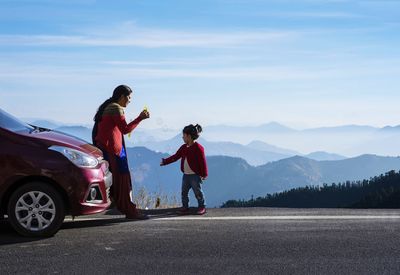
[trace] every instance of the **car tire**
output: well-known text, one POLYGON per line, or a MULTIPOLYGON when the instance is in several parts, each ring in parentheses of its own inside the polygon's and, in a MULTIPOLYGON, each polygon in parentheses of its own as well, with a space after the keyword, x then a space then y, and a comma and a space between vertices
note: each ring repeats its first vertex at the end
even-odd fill
POLYGON ((65 218, 65 205, 58 191, 48 184, 41 182, 32 182, 22 186, 15 191, 13 193, 8 204, 8 219, 12 227, 21 235, 29 237, 49 237, 54 235, 60 228, 65 218))

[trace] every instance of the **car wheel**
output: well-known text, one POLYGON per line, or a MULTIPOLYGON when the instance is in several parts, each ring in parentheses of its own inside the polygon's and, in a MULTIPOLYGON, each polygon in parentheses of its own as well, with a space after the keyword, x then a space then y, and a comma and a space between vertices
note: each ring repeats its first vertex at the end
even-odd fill
POLYGON ((60 228, 65 217, 65 206, 61 197, 58 191, 45 183, 37 182, 33 182, 22 186, 15 191, 11 196, 8 206, 8 217, 12 226, 19 234, 30 237, 46 237, 53 236, 60 228))

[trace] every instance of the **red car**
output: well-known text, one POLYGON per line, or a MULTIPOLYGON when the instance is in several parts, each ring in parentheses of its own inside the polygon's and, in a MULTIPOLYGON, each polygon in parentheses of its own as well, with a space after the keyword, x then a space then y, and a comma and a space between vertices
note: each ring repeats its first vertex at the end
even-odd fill
POLYGON ((29 125, 19 120, 0 109, 0 218, 7 216, 13 228, 19 233, 26 236, 53 236, 61 226, 66 215, 78 216, 98 213, 106 210, 110 204, 108 193, 112 182, 112 176, 108 168, 108 162, 103 159, 102 152, 97 148, 80 139, 63 133, 29 125))

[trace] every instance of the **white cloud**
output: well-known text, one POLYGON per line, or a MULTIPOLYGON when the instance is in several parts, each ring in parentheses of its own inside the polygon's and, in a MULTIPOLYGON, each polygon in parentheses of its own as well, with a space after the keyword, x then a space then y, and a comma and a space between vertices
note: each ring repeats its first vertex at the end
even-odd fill
POLYGON ((240 80, 269 81, 283 81, 287 80, 310 81, 320 79, 347 79, 365 77, 378 78, 381 76, 400 74, 399 60, 394 60, 390 61, 385 60, 368 60, 355 64, 337 64, 325 65, 293 66, 238 66, 234 67, 224 66, 220 68, 212 68, 205 66, 198 67, 172 68, 167 68, 161 64, 154 63, 154 66, 146 63, 129 63, 111 62, 111 66, 95 67, 91 66, 82 68, 66 66, 56 66, 35 64, 25 65, 18 65, 6 64, 0 65, 0 79, 11 81, 13 79, 21 79, 25 78, 34 81, 41 81, 44 79, 73 79, 77 81, 81 79, 118 78, 125 78, 133 75, 136 79, 179 78, 231 79, 240 80))
POLYGON ((77 35, 0 35, 0 44, 3 46, 63 46, 71 47, 88 46, 102 46, 111 47, 115 46, 130 47, 156 48, 169 47, 199 47, 203 48, 226 47, 232 47, 240 45, 253 44, 258 44, 264 42, 280 41, 298 36, 298 34, 288 31, 261 30, 257 31, 235 31, 203 32, 139 28, 132 24, 127 23, 113 28, 100 28, 96 30, 90 30, 86 33, 77 35))
POLYGON ((281 13, 274 13, 270 14, 273 16, 284 17, 298 17, 303 18, 332 19, 336 19, 334 18, 340 19, 344 19, 361 18, 366 16, 358 14, 353 13, 341 12, 283 12, 281 13))
POLYGON ((362 18, 366 18, 367 16, 355 13, 335 11, 317 11, 319 12, 311 11, 296 11, 276 12, 278 11, 265 12, 259 11, 261 12, 254 12, 250 15, 255 16, 271 17, 286 18, 290 18, 313 19, 349 19, 362 18))

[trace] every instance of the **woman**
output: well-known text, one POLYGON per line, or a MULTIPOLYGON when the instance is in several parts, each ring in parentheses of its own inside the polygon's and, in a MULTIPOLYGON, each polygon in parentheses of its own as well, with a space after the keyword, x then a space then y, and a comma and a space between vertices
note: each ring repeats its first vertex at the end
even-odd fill
POLYGON ((111 195, 118 209, 121 213, 125 214, 127 219, 147 219, 148 217, 140 213, 130 198, 131 186, 131 178, 127 158, 124 136, 134 130, 142 120, 149 118, 149 113, 143 110, 138 117, 128 124, 125 119, 124 108, 131 102, 132 91, 127 85, 121 85, 116 87, 111 98, 107 99, 99 108, 94 118, 95 123, 92 134, 93 143, 103 151, 104 157, 109 163, 113 178, 113 183, 111 189, 111 195))

